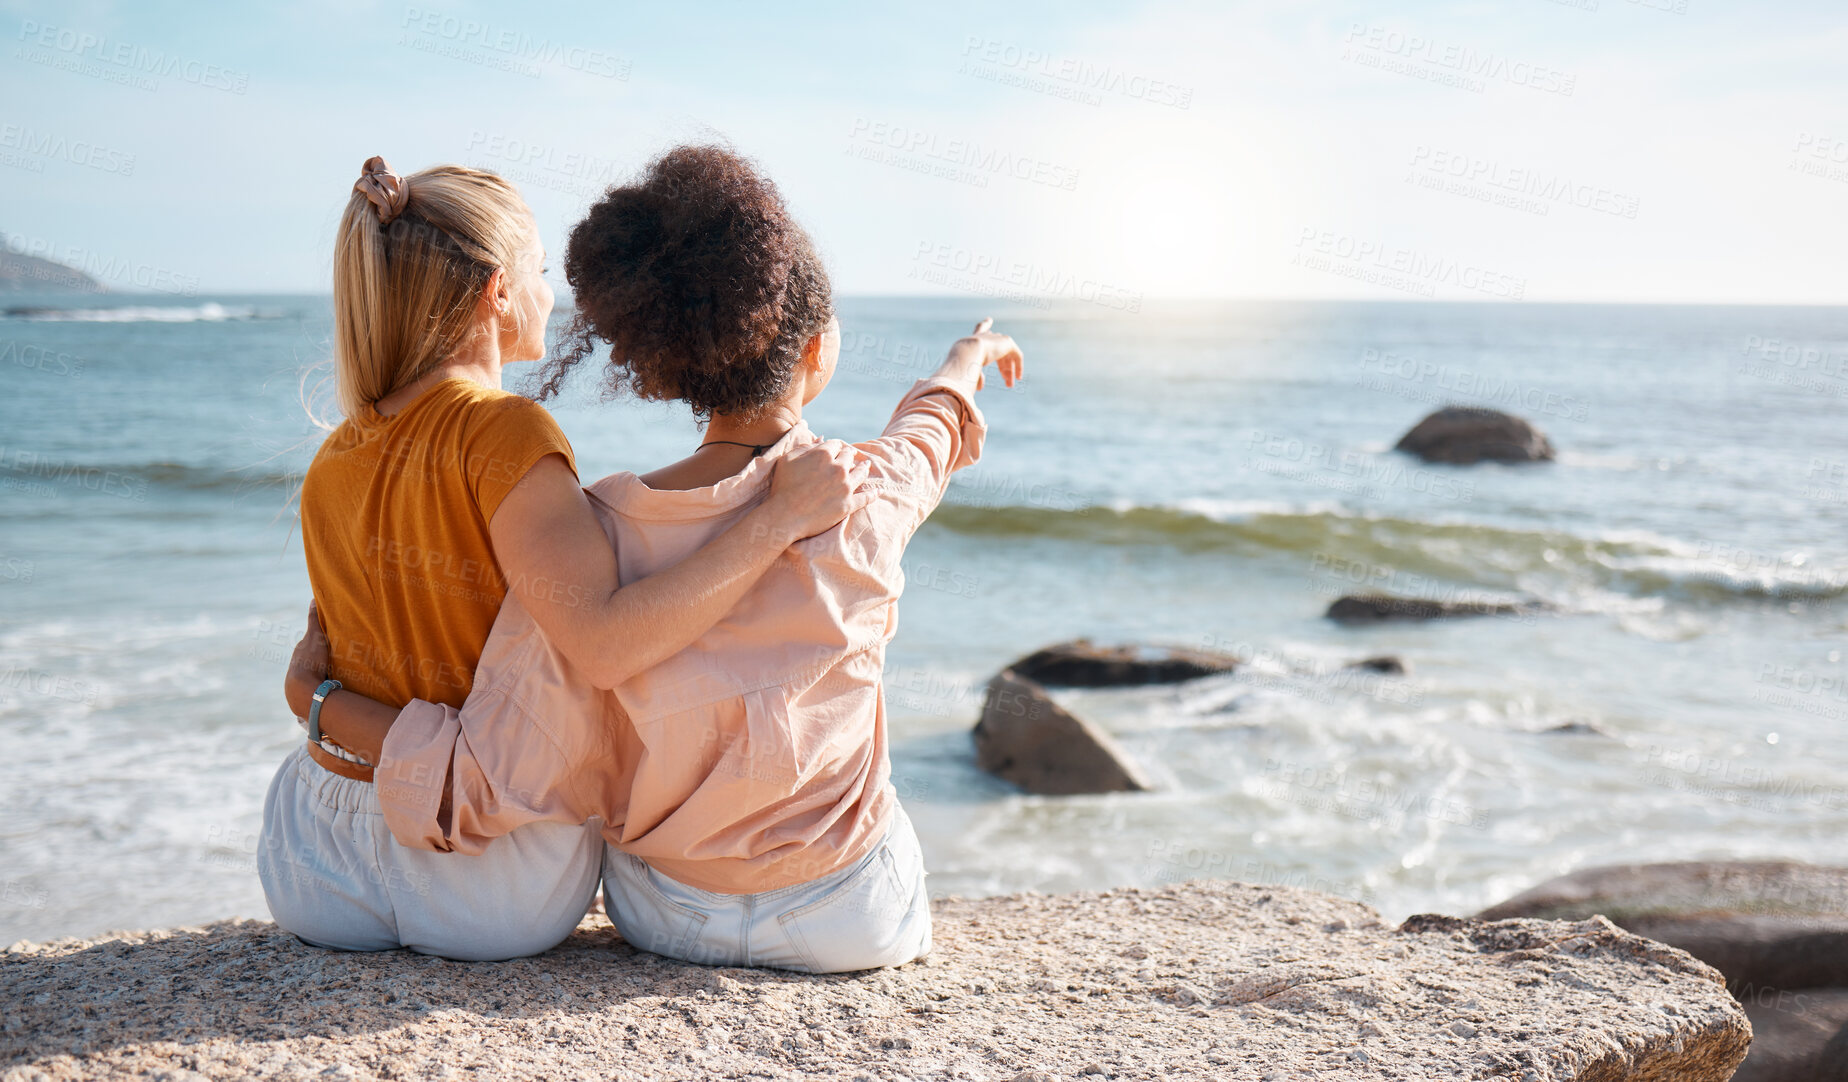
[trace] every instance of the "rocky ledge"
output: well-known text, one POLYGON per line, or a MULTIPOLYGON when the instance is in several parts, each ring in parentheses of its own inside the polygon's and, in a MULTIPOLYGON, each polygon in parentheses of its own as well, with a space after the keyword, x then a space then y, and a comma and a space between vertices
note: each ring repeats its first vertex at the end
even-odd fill
POLYGON ((1600 913, 1627 930, 1686 951, 1720 970, 1751 1021, 1756 1039, 1734 1082, 1848 1082, 1848 867, 1827 867, 1787 861, 1719 861, 1617 865, 1589 868, 1547 881, 1478 915, 1481 919, 1532 918, 1575 920, 1600 913))
POLYGON ((767 1077, 1018 1079, 1153 1078, 1721 1082, 1745 1056, 1751 1029, 1716 971, 1686 954, 1592 918, 1579 922, 1413 917, 1395 930, 1364 905, 1297 889, 1202 881, 1164 889, 937 902, 937 950, 928 960, 897 970, 829 977, 684 965, 632 950, 593 915, 563 946, 538 958, 491 964, 456 963, 404 953, 338 954, 307 947, 265 921, 226 922, 199 928, 15 946, 0 956, 0 1061, 5 1081, 95 1077, 336 1079, 641 1077, 667 1079, 767 1077))

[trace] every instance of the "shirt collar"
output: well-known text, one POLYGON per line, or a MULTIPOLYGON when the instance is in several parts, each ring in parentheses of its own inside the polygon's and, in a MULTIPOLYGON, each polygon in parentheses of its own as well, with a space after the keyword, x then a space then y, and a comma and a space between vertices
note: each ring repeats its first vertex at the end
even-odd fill
POLYGON ((627 471, 612 474, 585 486, 587 493, 621 514, 638 518, 661 519, 700 519, 730 511, 757 499, 766 491, 777 462, 821 441, 801 420, 760 455, 753 458, 738 472, 712 486, 683 490, 659 490, 648 487, 637 474, 627 471))

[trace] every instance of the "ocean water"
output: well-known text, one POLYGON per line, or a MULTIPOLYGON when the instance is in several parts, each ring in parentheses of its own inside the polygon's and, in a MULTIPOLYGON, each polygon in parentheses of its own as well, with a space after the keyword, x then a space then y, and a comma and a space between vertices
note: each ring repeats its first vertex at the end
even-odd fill
MULTIPOLYGON (((865 439, 973 319, 992 312, 1029 358, 1023 386, 983 392, 992 430, 984 462, 961 476, 905 558, 910 581, 887 673, 896 783, 922 834, 936 893, 1056 891, 1215 876, 1308 886, 1368 901, 1392 919, 1419 911, 1469 912, 1549 875, 1599 862, 1743 856, 1845 862, 1848 832, 1848 309, 1362 303, 1172 303, 1129 314, 1097 306, 956 299, 843 300, 843 366, 808 416, 822 434, 865 439), (1160 784, 1150 794, 1031 798, 975 771, 969 737, 988 675, 1022 653, 1076 637, 1226 649, 1248 660, 1234 675, 1160 689, 1057 693, 1062 703, 1112 729, 1160 784), (1534 419, 1561 450, 1553 465, 1428 467, 1389 450, 1404 429, 1445 401, 1494 405, 1534 419), (1366 590, 1427 597, 1537 599, 1545 613, 1344 629, 1320 615, 1336 595, 1366 590), (1365 675, 1343 666, 1379 653, 1405 659, 1405 677, 1365 675)), ((0 317, 0 626, 0 942, 267 914, 254 870, 261 799, 272 772, 300 736, 281 699, 280 673, 309 601, 291 496, 319 437, 300 408, 302 382, 328 353, 325 297, 31 298, 0 317)), ((556 409, 587 476, 677 459, 698 437, 679 408, 598 400, 584 387, 556 409)))

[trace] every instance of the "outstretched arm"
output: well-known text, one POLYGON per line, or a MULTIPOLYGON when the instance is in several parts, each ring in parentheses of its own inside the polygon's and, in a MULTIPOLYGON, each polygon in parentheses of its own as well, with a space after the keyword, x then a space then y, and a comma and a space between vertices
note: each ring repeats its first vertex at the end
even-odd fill
POLYGON ((975 462, 980 457, 987 425, 975 402, 974 392, 983 385, 985 366, 994 364, 1010 387, 1020 379, 1024 364, 1021 351, 1009 336, 991 331, 992 319, 983 319, 973 333, 957 340, 936 372, 915 384, 900 402, 879 438, 855 445, 874 462, 875 483, 894 498, 884 512, 888 529, 892 528, 894 513, 903 517, 901 533, 907 537, 942 498, 953 473, 975 462))

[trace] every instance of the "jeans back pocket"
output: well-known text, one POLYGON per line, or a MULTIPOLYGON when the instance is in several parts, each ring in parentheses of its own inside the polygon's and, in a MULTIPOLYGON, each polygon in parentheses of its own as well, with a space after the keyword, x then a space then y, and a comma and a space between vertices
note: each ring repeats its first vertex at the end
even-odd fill
POLYGON ((795 951, 811 972, 846 972, 880 967, 911 960, 895 957, 914 904, 913 892, 905 891, 889 845, 884 842, 858 864, 849 875, 819 897, 793 908, 777 918, 795 951))

